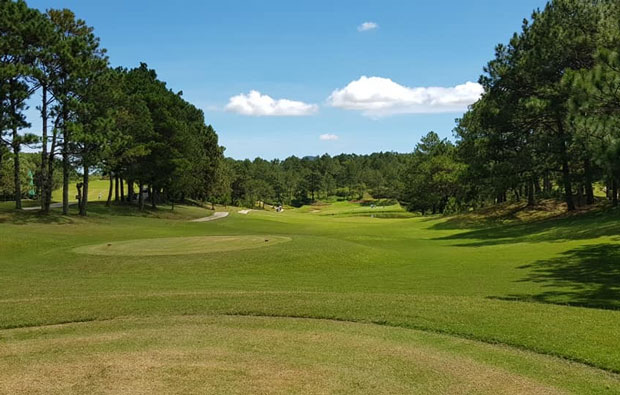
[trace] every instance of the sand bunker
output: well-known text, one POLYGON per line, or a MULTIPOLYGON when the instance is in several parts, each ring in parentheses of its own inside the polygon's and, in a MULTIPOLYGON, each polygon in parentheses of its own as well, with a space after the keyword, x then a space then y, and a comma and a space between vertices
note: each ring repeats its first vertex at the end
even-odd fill
POLYGON ((209 222, 215 220, 221 219, 227 217, 229 214, 229 212, 215 212, 210 216, 191 220, 191 222, 209 222))

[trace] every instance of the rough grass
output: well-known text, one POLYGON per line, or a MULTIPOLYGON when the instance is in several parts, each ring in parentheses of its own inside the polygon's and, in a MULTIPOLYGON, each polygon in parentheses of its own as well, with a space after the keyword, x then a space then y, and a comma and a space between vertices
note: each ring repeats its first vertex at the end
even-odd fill
MULTIPOLYGON (((348 214, 372 211, 346 202, 320 207, 323 212, 311 213, 312 208, 278 213, 259 211, 205 223, 192 223, 187 220, 207 216, 211 212, 195 207, 164 208, 143 213, 122 206, 107 208, 95 203, 90 218, 61 217, 57 210, 49 217, 0 209, 0 329, 0 349, 17 347, 15 334, 25 333, 33 343, 25 342, 8 358, 0 359, 0 372, 10 370, 14 389, 36 376, 41 388, 53 384, 53 373, 65 369, 68 374, 84 363, 93 378, 90 388, 77 386, 75 392, 129 391, 120 384, 149 385, 156 382, 146 372, 158 349, 176 350, 177 328, 178 315, 218 315, 207 320, 222 321, 221 315, 231 315, 275 317, 314 318, 307 325, 313 329, 317 318, 368 324, 386 338, 398 333, 413 333, 475 345, 464 355, 459 344, 430 341, 412 346, 429 348, 428 353, 441 353, 435 364, 431 374, 421 373, 413 361, 395 362, 375 350, 365 356, 346 349, 325 375, 312 371, 307 359, 322 352, 303 341, 306 329, 284 324, 280 337, 289 337, 293 348, 299 338, 298 355, 280 359, 274 355, 290 346, 271 339, 257 336, 256 354, 290 367, 300 363, 312 383, 325 382, 325 392, 338 391, 340 381, 359 392, 388 389, 424 392, 496 391, 493 368, 504 370, 505 383, 523 384, 524 391, 620 392, 617 374, 620 370, 620 287, 620 211, 596 211, 575 216, 466 225, 442 218, 377 218, 348 214), (147 239, 269 235, 291 238, 290 242, 263 248, 169 256, 104 256, 74 253, 76 247, 147 239), (88 347, 99 343, 89 333, 106 333, 103 320, 110 320, 115 336, 132 336, 132 320, 143 321, 161 336, 150 349, 148 343, 120 344, 104 365, 96 365, 97 352, 88 347), (55 329, 37 326, 87 321, 69 325, 75 338, 83 338, 83 351, 73 344, 65 355, 59 347, 37 354, 35 343, 45 348, 48 339, 53 345, 55 329), (487 365, 466 373, 472 383, 438 369, 463 356, 487 365), (407 377, 396 375, 400 363, 416 372, 407 377), (376 388, 366 379, 370 367, 377 369, 376 388), (353 381, 341 381, 345 377, 360 377, 358 388, 353 381), (487 348, 500 347, 505 353, 488 352, 487 348), (135 364, 146 368, 133 371, 126 367, 135 364), (534 358, 515 358, 524 353, 534 358), (367 357, 368 365, 357 363, 367 357)), ((162 389, 195 386, 186 355, 173 367, 168 354, 152 363, 162 389)), ((260 378, 271 373, 266 363, 257 368, 258 375, 227 350, 221 371, 236 370, 241 378, 260 378)), ((228 392, 280 387, 240 380, 240 387, 223 386, 228 392)), ((211 373, 196 367, 195 375, 203 389, 216 382, 211 373)), ((281 392, 308 392, 302 377, 294 384, 283 384, 281 392)), ((188 339, 207 333, 198 326, 188 339)), ((328 350, 345 341, 336 335, 328 350)), ((232 338, 235 327, 246 325, 241 321, 229 325, 232 338)), ((65 379, 89 382, 78 374, 65 379)), ((65 380, 58 379, 59 393, 65 380)))
POLYGON ((127 319, 5 331, 4 347, 0 351, 0 361, 6 368, 0 371, 0 380, 4 389, 12 393, 89 393, 101 391, 119 393, 347 393, 390 394, 394 393, 559 394, 568 387, 586 392, 604 392, 620 384, 614 375, 537 354, 440 335, 383 326, 303 319, 217 316, 188 316, 151 319, 127 319))

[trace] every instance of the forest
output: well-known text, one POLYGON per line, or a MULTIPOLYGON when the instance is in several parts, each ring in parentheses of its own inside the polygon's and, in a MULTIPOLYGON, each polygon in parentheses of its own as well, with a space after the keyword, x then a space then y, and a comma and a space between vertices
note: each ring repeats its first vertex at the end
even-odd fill
POLYGON ((595 203, 597 187, 617 207, 620 169, 620 4, 610 0, 555 0, 523 21, 522 29, 506 43, 499 44, 479 79, 485 94, 458 120, 450 139, 429 131, 409 153, 384 152, 365 155, 350 154, 291 157, 281 160, 237 160, 225 157, 214 128, 206 122, 204 112, 182 98, 184 94, 170 90, 144 62, 133 68, 111 67, 94 29, 67 9, 42 12, 28 7, 24 1, 2 0, 0 10, 0 78, 0 195, 20 208, 22 198, 40 199, 43 214, 49 212, 53 188, 61 187, 64 214, 75 190, 81 216, 87 213, 89 179, 95 175, 109 179, 108 205, 114 195, 142 210, 147 203, 194 201, 254 207, 265 203, 299 206, 319 200, 362 200, 369 197, 397 201, 411 212, 432 213, 458 212, 507 201, 525 201, 532 206, 541 198, 563 199, 568 211, 595 203), (24 111, 35 102, 42 126, 40 133, 33 133, 24 111))

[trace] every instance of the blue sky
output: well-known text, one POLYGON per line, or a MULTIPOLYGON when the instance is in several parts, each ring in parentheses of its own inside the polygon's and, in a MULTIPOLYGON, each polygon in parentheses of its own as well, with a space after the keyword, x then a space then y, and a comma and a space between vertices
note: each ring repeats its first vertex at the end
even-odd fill
POLYGON ((451 137, 455 119, 461 115, 466 102, 476 95, 476 86, 463 86, 467 81, 476 82, 497 43, 507 41, 533 9, 544 6, 544 0, 512 0, 358 1, 138 1, 30 0, 29 5, 39 8, 70 8, 96 30, 113 66, 133 67, 144 61, 175 91, 182 90, 185 98, 205 111, 206 120, 217 130, 227 155, 236 158, 283 158, 290 155, 338 154, 342 152, 367 153, 386 150, 410 152, 423 134, 433 129, 443 137, 451 137), (443 87, 447 89, 434 90, 427 87, 443 87))

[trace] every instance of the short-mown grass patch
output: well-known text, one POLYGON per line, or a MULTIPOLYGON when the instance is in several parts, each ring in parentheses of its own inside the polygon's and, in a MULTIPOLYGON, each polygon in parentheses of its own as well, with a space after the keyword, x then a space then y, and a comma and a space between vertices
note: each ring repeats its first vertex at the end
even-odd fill
POLYGON ((161 238, 130 240, 91 245, 77 247, 73 251, 81 254, 127 256, 150 256, 171 255, 202 254, 265 247, 292 240, 287 237, 277 236, 236 235, 238 236, 206 236, 161 238))

